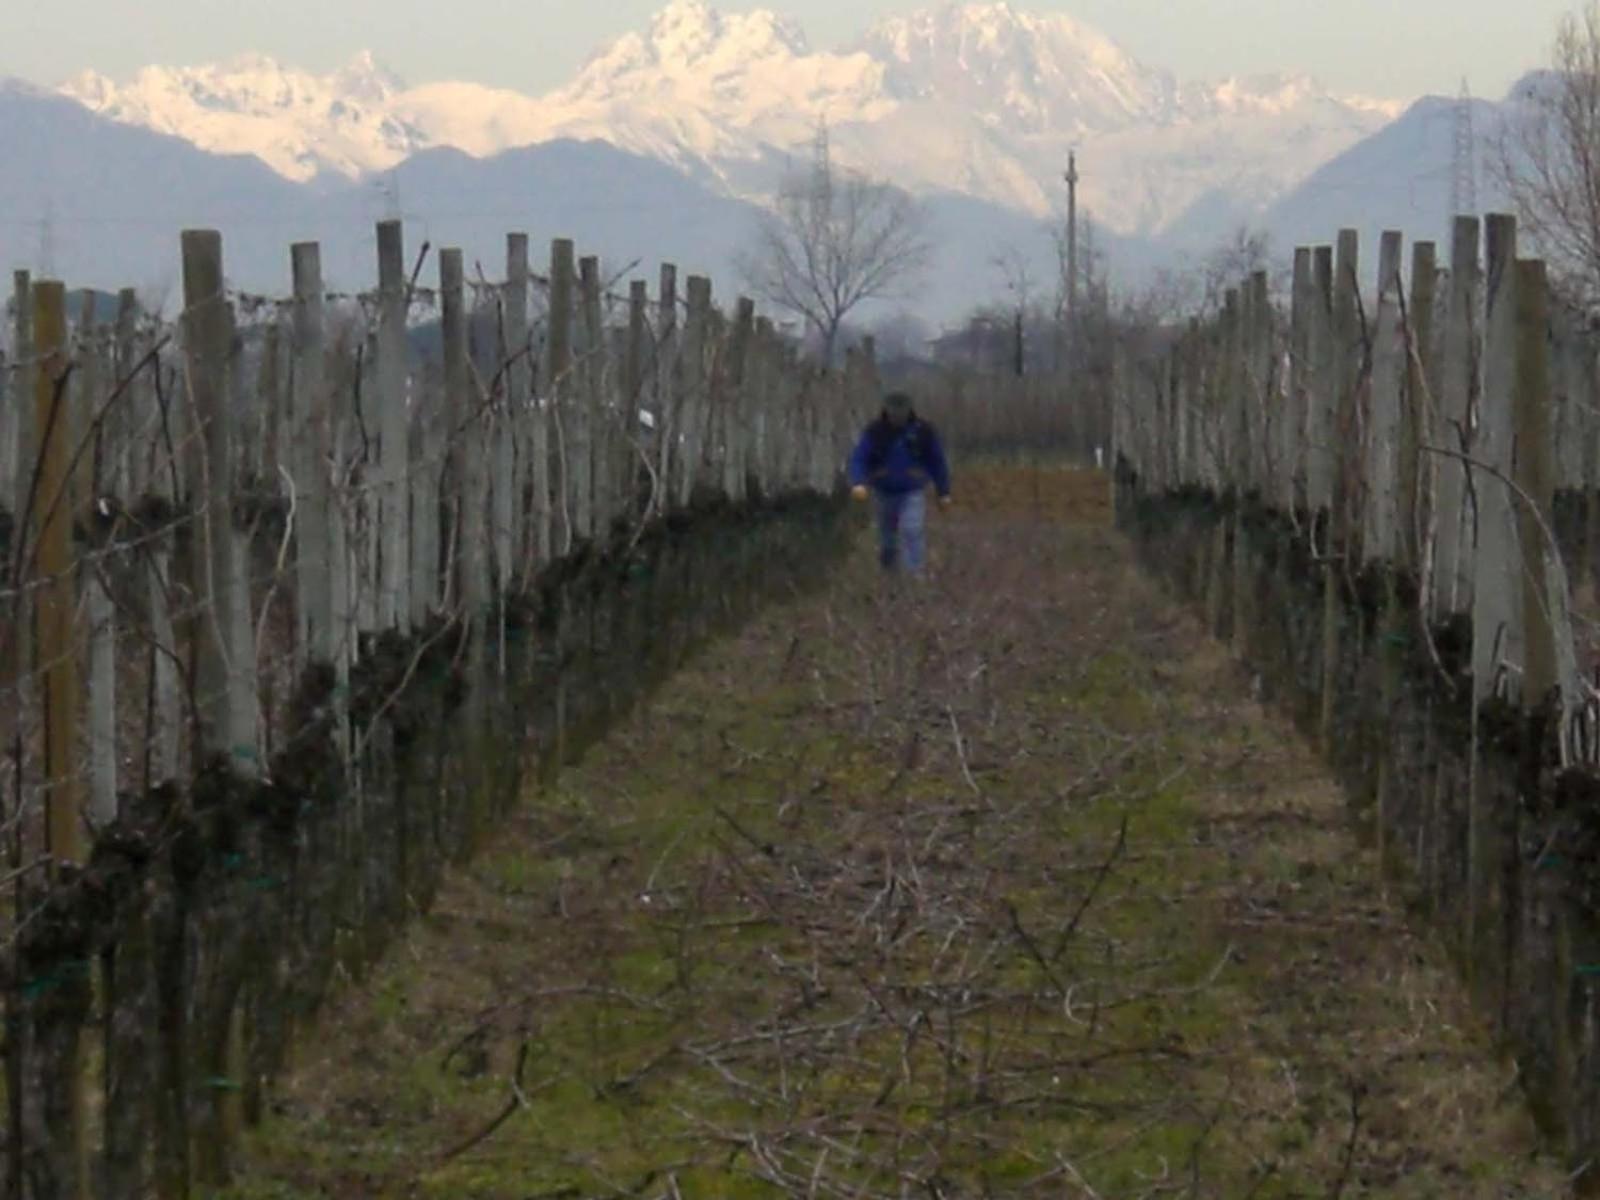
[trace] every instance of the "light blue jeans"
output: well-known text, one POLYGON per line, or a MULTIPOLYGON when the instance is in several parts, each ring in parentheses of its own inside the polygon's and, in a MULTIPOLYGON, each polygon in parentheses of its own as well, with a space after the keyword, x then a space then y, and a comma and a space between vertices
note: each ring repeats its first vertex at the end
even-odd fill
POLYGON ((880 561, 884 569, 892 571, 902 568, 913 573, 920 571, 925 559, 926 495, 924 489, 901 493, 875 491, 879 537, 880 561))

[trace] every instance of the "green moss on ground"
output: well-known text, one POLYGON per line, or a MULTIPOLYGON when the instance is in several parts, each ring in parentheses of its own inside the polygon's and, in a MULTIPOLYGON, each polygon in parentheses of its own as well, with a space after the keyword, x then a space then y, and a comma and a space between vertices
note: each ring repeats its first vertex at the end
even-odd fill
POLYGON ((515 818, 471 868, 458 872, 365 989, 332 1012, 250 1151, 234 1200, 316 1197, 865 1196, 1559 1196, 1560 1173, 1539 1158, 1526 1117, 1435 947, 1408 930, 1350 835, 1336 791, 1284 725, 1239 699, 1247 689, 1226 656, 1136 574, 1103 519, 1103 480, 1088 475, 1018 471, 969 479, 969 509, 934 528, 940 571, 922 587, 886 592, 864 555, 819 598, 770 612, 699 660, 515 818))

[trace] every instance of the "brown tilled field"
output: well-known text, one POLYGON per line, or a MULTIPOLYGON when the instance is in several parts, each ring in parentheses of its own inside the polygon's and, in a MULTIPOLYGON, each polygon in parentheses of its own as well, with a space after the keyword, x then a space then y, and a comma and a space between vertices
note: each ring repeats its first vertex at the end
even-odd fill
POLYGON ((296 1070, 231 1197, 273 1197, 1100 1197, 1561 1197, 1563 1174, 1539 1152, 1510 1070, 1491 1054, 1438 947, 1411 930, 1347 828, 1341 798, 1288 726, 1249 701, 1249 681, 1195 623, 1138 574, 1109 522, 1104 476, 1017 467, 962 474, 957 508, 933 521, 931 577, 891 587, 868 549, 814 598, 773 609, 702 657, 518 816, 368 979, 302 1041, 296 1070))

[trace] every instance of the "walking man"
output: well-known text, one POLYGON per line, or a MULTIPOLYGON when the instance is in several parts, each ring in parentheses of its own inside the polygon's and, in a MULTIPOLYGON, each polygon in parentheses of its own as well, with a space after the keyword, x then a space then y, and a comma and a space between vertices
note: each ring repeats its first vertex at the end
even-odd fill
POLYGON ((881 563, 886 570, 920 571, 925 559, 926 489, 931 482, 942 506, 950 504, 949 470, 942 445, 934 427, 916 415, 910 397, 898 391, 886 395, 881 413, 863 432, 847 464, 853 498, 864 501, 870 493, 875 496, 881 563))

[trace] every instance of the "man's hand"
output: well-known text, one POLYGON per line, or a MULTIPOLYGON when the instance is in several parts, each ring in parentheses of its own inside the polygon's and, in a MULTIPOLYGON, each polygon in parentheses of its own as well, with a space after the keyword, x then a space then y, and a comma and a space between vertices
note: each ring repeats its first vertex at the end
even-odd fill
POLYGON ((941 509, 949 509, 953 502, 952 495, 946 494, 938 497, 938 503, 941 509))
POLYGON ((864 485, 859 484, 852 487, 850 494, 853 499, 859 501, 863 501, 867 499, 869 494, 868 488, 864 485))

